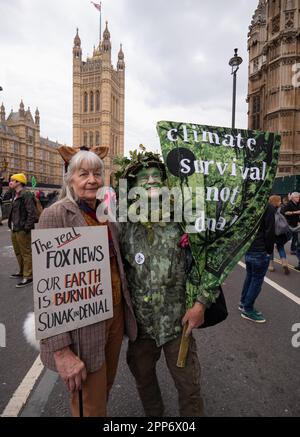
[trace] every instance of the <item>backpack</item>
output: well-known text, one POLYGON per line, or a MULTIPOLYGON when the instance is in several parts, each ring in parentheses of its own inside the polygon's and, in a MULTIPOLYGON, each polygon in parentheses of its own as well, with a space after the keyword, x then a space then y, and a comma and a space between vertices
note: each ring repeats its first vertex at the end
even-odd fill
MULTIPOLYGON (((42 204, 41 203, 39 199, 34 195, 33 196, 36 208, 37 216, 39 220, 39 218, 43 210, 42 204)), ((37 221, 38 223, 38 219, 37 221)))
POLYGON ((287 221, 285 217, 281 214, 280 209, 277 209, 276 213, 275 214, 275 235, 277 236, 285 234, 285 235, 290 234, 290 229, 287 221))

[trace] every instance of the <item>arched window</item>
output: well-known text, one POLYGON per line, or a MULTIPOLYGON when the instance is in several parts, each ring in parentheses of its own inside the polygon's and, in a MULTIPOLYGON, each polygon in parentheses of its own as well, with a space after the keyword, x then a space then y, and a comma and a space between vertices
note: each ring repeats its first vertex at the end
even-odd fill
POLYGON ((86 91, 84 94, 84 112, 87 112, 88 110, 88 95, 86 91))
POLYGON ((97 89, 96 94, 96 111, 100 111, 100 93, 97 89))
POLYGON ((116 145, 116 137, 117 136, 113 135, 113 144, 112 151, 112 155, 115 156, 116 152, 115 143, 116 145))
POLYGON ((83 146, 87 146, 88 136, 87 132, 84 132, 83 139, 83 146))
POLYGON ((115 114, 115 99, 113 95, 112 97, 112 115, 114 118, 115 114))
POLYGON ((90 92, 90 110, 91 112, 94 111, 94 96, 93 92, 90 92))
POLYGON ((90 132, 90 142, 89 146, 92 147, 93 147, 93 138, 94 140, 93 132, 90 132))
POLYGON ((98 131, 96 131, 96 146, 100 146, 100 136, 98 131))

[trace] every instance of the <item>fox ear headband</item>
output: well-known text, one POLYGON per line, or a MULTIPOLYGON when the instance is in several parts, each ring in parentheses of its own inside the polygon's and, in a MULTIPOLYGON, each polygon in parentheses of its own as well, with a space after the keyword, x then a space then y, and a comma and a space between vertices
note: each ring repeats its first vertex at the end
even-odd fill
POLYGON ((104 159, 107 156, 108 152, 108 147, 96 147, 88 148, 85 146, 79 147, 75 147, 61 146, 57 149, 63 159, 65 163, 65 171, 67 171, 69 163, 73 156, 80 151, 89 151, 95 153, 100 159, 104 159))

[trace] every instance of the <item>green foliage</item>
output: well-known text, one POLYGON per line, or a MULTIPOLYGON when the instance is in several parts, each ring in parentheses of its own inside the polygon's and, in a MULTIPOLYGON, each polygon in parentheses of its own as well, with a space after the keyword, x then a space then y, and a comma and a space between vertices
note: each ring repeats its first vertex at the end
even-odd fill
POLYGON ((134 179, 138 170, 143 167, 146 168, 152 165, 155 163, 162 167, 163 165, 160 155, 150 151, 146 151, 145 145, 139 144, 139 150, 129 151, 130 158, 118 156, 114 159, 114 164, 120 167, 119 168, 115 175, 118 182, 120 178, 134 179))

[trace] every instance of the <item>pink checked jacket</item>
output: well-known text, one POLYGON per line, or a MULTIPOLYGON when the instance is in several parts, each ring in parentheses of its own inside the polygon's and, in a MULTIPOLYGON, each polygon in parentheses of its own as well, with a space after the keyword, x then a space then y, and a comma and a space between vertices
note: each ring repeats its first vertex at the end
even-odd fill
MULTIPOLYGON (((99 369, 103 364, 105 357, 105 340, 106 336, 105 329, 105 322, 101 322, 81 328, 80 329, 80 342, 81 358, 84 363, 88 372, 93 372, 99 369)), ((38 225, 38 229, 73 227, 77 227, 86 226, 86 223, 77 205, 67 199, 63 199, 44 210, 40 217, 38 225)), ((121 280, 124 305, 125 325, 125 332, 131 341, 135 341, 137 334, 137 327, 128 290, 117 237, 117 231, 116 226, 112 223, 108 223, 117 255, 118 266, 121 280)), ((71 331, 45 339, 40 341, 41 351, 41 359, 44 365, 50 369, 56 371, 56 368, 53 353, 69 345, 75 354, 77 350, 77 338, 76 331, 71 331)))

